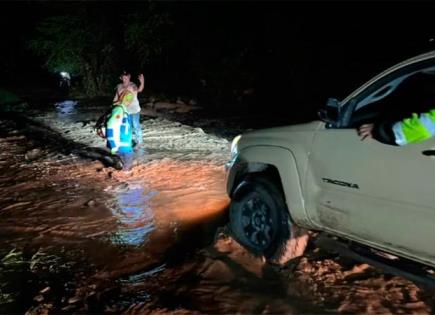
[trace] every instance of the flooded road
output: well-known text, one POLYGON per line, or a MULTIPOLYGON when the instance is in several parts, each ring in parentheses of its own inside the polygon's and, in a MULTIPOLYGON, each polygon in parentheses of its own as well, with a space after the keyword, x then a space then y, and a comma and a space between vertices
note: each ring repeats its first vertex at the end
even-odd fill
POLYGON ((239 313, 243 314, 360 313, 432 313, 434 303, 433 292, 423 289, 404 279, 387 275, 369 266, 352 263, 317 249, 311 244, 305 256, 282 268, 266 264, 262 258, 253 256, 235 242, 226 227, 228 200, 225 191, 225 175, 223 165, 229 153, 228 141, 194 128, 160 118, 143 120, 145 149, 137 152, 136 163, 131 173, 122 173, 106 167, 97 159, 84 159, 74 153, 104 145, 84 119, 90 115, 75 117, 77 104, 69 103, 55 106, 55 111, 34 117, 35 123, 2 120, 0 131, 0 313, 56 314, 62 313, 155 314, 218 314, 239 313))
MULTIPOLYGON (((63 156, 55 152, 29 146, 29 139, 12 128, 0 140, 0 174, 0 247, 5 258, 9 251, 17 250, 33 256, 35 251, 68 252, 73 256, 86 257, 86 265, 91 267, 88 271, 96 283, 110 281, 145 270, 147 275, 163 270, 168 256, 180 256, 175 261, 183 258, 187 253, 212 241, 217 225, 225 223, 228 201, 224 189, 224 172, 223 167, 204 162, 186 162, 167 159, 152 162, 135 167, 132 173, 126 174, 104 167, 98 162, 83 161, 73 156, 63 156)), ((132 279, 139 279, 144 275, 136 275, 132 279)))

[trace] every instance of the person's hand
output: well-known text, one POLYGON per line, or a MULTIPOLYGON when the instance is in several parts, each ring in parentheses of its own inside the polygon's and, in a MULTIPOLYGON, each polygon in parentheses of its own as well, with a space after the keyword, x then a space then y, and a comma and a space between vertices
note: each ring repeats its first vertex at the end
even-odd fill
POLYGON ((361 142, 362 141, 367 138, 371 138, 373 137, 372 133, 374 128, 374 124, 362 124, 358 129, 358 134, 361 138, 361 142))
POLYGON ((138 79, 141 83, 144 83, 145 79, 143 74, 139 74, 138 79))

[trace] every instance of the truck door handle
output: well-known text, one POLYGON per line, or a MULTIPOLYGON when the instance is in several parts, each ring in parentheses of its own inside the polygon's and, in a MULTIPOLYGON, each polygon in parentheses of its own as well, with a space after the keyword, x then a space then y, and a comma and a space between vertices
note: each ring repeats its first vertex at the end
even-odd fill
POLYGON ((422 151, 422 154, 428 156, 435 156, 435 149, 430 149, 432 150, 426 150, 422 151))

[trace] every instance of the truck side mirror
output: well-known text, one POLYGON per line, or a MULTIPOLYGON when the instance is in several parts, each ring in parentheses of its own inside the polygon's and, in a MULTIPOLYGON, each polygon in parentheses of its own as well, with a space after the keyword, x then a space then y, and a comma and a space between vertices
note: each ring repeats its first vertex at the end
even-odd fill
POLYGON ((337 99, 333 98, 328 98, 328 99, 325 106, 319 110, 318 115, 321 120, 326 122, 329 127, 333 127, 337 126, 339 115, 339 109, 340 103, 337 99))

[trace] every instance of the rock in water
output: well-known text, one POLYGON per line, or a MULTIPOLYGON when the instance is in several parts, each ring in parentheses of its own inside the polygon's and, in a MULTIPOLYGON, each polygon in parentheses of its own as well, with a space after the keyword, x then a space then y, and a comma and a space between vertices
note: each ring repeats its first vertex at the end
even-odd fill
POLYGON ((45 299, 44 298, 42 295, 39 295, 35 296, 33 300, 37 302, 41 302, 45 299))
POLYGON ((36 148, 31 150, 27 152, 26 151, 25 158, 27 160, 33 160, 37 158, 42 154, 42 150, 38 148, 36 148))
POLYGON ((106 165, 106 166, 110 166, 116 169, 117 170, 122 170, 123 168, 123 163, 119 156, 114 155, 112 156, 103 156, 102 159, 102 163, 106 165))
POLYGON ((44 294, 49 292, 51 289, 48 285, 47 287, 46 287, 38 292, 41 294, 44 294))
POLYGON ((93 207, 95 205, 95 201, 94 200, 90 200, 88 201, 84 204, 88 207, 93 207))

